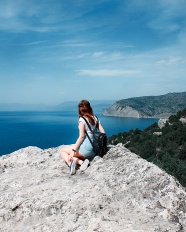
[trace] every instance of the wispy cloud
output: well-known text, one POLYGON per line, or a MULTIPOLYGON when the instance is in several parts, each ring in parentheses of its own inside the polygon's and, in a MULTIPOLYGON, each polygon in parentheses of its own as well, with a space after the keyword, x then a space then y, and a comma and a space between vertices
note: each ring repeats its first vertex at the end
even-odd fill
MULTIPOLYGON (((42 32, 53 31, 59 29, 59 25, 53 24, 52 22, 48 23, 44 22, 44 20, 46 16, 51 14, 55 16, 55 12, 53 12, 52 8, 47 5, 50 3, 44 2, 39 2, 35 0, 31 1, 17 0, 16 1, 12 0, 3 0, 5 1, 0 1, 0 30, 4 30, 12 32, 34 31, 38 32, 42 32)), ((58 20, 59 20, 58 15, 59 11, 57 7, 56 8, 54 3, 52 7, 55 7, 58 20)))
POLYGON ((138 74, 141 72, 137 70, 112 70, 106 69, 108 70, 77 70, 77 71, 79 75, 94 76, 116 76, 131 75, 138 74))
POLYGON ((107 53, 109 52, 94 52, 93 54, 93 58, 98 59, 104 61, 112 61, 116 60, 123 59, 123 55, 119 52, 107 53))
MULTIPOLYGON (((137 24, 145 20, 146 26, 154 30, 158 33, 162 30, 167 31, 175 31, 182 30, 185 23, 185 11, 186 5, 185 0, 157 0, 155 3, 154 0, 144 1, 145 0, 138 1, 134 0, 126 1, 118 1, 120 4, 112 3, 114 9, 110 8, 110 12, 106 14, 101 11, 102 4, 105 3, 107 7, 111 2, 107 0, 100 0, 99 3, 95 1, 85 1, 87 0, 75 1, 59 1, 55 0, 43 1, 31 0, 33 1, 17 0, 4 0, 0 2, 0 30, 7 30, 16 32, 29 31, 43 32, 58 31, 64 30, 65 31, 78 31, 82 33, 86 30, 90 30, 90 28, 104 28, 104 26, 108 26, 113 27, 117 25, 123 29, 124 28, 133 27, 134 23, 137 24), (136 13, 141 16, 136 18, 136 13), (151 10, 153 6, 153 11, 151 10)), ((81 44, 73 44, 72 42, 71 46, 81 46, 81 44)))
POLYGON ((176 57, 173 56, 169 57, 169 58, 165 60, 165 59, 160 60, 155 64, 158 66, 170 66, 174 65, 173 66, 181 64, 184 64, 186 62, 184 58, 182 57, 176 57))
POLYGON ((58 46, 71 47, 86 47, 95 46, 98 44, 94 42, 90 42, 76 41, 65 41, 60 43, 59 42, 58 46))
POLYGON ((85 21, 84 18, 87 13, 92 11, 103 2, 107 0, 101 0, 97 3, 93 1, 88 1, 84 0, 78 1, 71 0, 70 2, 64 0, 60 1, 56 0, 40 1, 34 0, 30 1, 20 0, 4 0, 0 2, 0 30, 4 30, 12 32, 16 32, 31 31, 41 32, 60 31, 62 30, 67 31, 71 30, 76 31, 78 30, 81 31, 88 29, 92 26, 99 25, 99 20, 94 21, 92 18, 92 24, 85 21))
POLYGON ((168 31, 177 30, 184 22, 186 12, 185 7, 186 9, 186 4, 185 0, 157 0, 156 2, 153 0, 148 0, 150 1, 143 0, 139 1, 131 0, 129 4, 130 9, 134 11, 143 12, 145 15, 145 17, 149 17, 149 20, 146 21, 151 28, 156 29, 166 29, 166 31, 168 31), (152 8, 153 6, 153 10, 152 12, 152 8))
POLYGON ((30 75, 31 79, 39 81, 45 81, 50 79, 47 77, 47 76, 39 74, 31 74, 30 72, 29 77, 30 75))
POLYGON ((34 41, 36 42, 32 42, 24 44, 19 44, 17 45, 26 46, 38 45, 48 42, 46 41, 34 41))
POLYGON ((93 55, 93 57, 101 57, 106 53, 102 52, 94 52, 93 55))

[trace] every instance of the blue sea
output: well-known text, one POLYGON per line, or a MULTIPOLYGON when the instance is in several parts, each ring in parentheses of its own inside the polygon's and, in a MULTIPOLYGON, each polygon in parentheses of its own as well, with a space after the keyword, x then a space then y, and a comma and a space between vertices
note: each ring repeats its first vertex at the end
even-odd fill
MULTIPOLYGON (((39 112, 32 112, 28 111, 22 112, 0 112, 0 156, 3 155, 8 154, 22 148, 29 146, 36 146, 43 149, 59 146, 65 144, 71 144, 75 142, 78 136, 78 115, 76 111, 63 111, 55 112, 57 111, 39 112)), ((132 129, 138 128, 142 130, 155 122, 156 122, 160 119, 151 118, 147 119, 141 118, 130 118, 108 117, 102 116, 100 112, 96 113, 99 118, 108 136, 122 132, 126 132, 132 129)))

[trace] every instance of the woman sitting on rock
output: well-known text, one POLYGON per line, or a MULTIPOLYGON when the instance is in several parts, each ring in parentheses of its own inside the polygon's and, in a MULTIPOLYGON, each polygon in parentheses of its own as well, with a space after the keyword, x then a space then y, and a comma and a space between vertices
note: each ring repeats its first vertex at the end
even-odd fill
MULTIPOLYGON (((65 146, 60 150, 60 154, 62 158, 66 161, 70 168, 70 171, 71 175, 75 174, 76 172, 76 166, 80 164, 80 170, 82 171, 86 170, 89 164, 89 159, 91 159, 95 156, 95 152, 93 150, 92 145, 87 136, 86 135, 85 130, 87 133, 92 141, 93 137, 92 133, 87 125, 85 121, 81 116, 85 117, 87 121, 88 121, 90 125, 92 130, 94 130, 96 126, 97 122, 97 118, 93 113, 92 107, 91 107, 90 103, 86 100, 81 100, 78 106, 79 110, 79 136, 75 144, 67 146, 65 146)), ((105 132, 99 120, 98 127, 98 128, 101 133, 105 133, 105 132)))

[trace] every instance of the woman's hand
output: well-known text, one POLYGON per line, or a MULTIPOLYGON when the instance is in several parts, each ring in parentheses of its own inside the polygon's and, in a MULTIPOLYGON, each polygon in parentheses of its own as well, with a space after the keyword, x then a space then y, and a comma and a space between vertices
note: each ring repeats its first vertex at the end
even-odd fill
POLYGON ((72 161, 74 156, 75 156, 75 152, 73 151, 71 151, 70 156, 69 154, 68 161, 71 162, 72 161))

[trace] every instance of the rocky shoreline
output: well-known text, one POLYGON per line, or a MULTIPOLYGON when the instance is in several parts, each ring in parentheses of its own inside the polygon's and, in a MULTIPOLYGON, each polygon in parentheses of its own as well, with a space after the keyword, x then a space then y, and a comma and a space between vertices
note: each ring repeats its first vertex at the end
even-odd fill
POLYGON ((70 231, 80 232, 89 231, 98 231, 151 232, 165 231, 174 232, 178 232, 186 231, 186 189, 182 187, 176 179, 159 168, 126 149, 121 143, 116 146, 112 146, 108 152, 103 158, 97 157, 92 161, 90 166, 83 174, 78 169, 76 175, 70 176, 69 169, 58 153, 60 147, 43 150, 36 147, 28 147, 17 151, 5 156, 0 157, 0 231, 4 232, 15 231, 25 231, 29 232, 34 231, 61 231, 65 232, 70 231))
POLYGON ((170 117, 171 115, 171 113, 164 113, 156 114, 152 116, 147 115, 142 112, 139 111, 129 106, 123 107, 120 106, 116 103, 109 108, 105 110, 104 111, 102 114, 104 116, 117 117, 134 118, 161 118, 166 119, 170 117))

